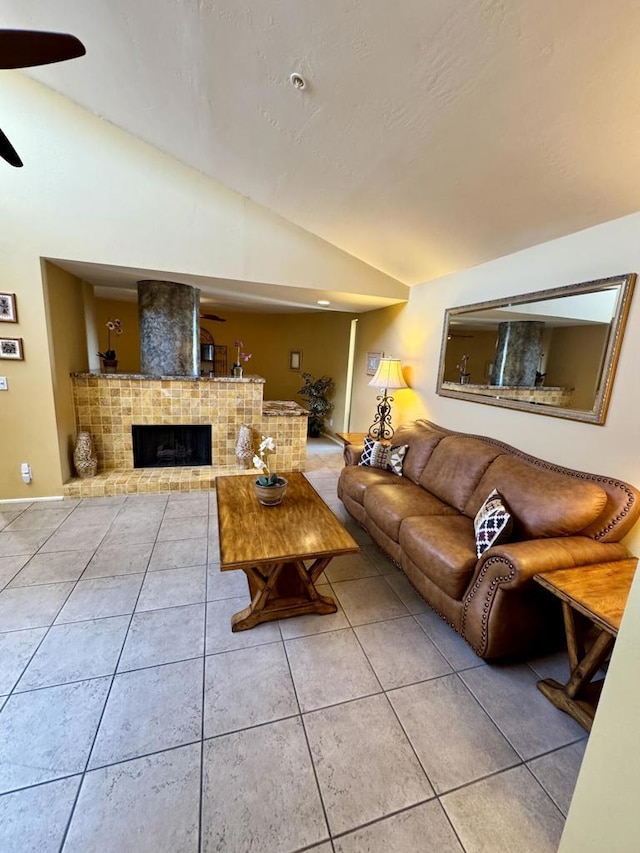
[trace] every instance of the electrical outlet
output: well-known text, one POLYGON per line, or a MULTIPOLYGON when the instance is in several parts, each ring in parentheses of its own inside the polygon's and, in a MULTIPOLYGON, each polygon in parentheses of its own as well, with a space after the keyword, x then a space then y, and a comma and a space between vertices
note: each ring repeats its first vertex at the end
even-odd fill
POLYGON ((0 391, 4 391, 8 390, 8 381, 6 376, 0 376, 0 391))

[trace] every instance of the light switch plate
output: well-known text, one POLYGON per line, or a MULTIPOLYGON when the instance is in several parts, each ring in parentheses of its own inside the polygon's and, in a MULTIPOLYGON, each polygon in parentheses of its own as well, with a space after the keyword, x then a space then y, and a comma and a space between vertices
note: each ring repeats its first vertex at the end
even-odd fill
POLYGON ((8 390, 8 384, 7 377, 4 376, 0 376, 0 391, 4 391, 8 390))

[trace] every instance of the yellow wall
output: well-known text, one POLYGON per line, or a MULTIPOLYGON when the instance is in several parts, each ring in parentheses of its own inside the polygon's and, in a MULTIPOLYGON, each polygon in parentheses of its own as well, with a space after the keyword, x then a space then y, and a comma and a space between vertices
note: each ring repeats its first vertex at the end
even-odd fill
POLYGON ((70 373, 86 371, 88 367, 87 340, 85 321, 84 284, 78 278, 50 263, 43 262, 43 278, 51 358, 54 399, 61 469, 63 481, 74 475, 72 454, 75 441, 75 420, 70 373))
MULTIPOLYGON (((0 456, 0 498, 27 499, 35 496, 59 494, 62 477, 53 390, 55 378, 52 371, 45 313, 41 265, 37 255, 22 259, 19 265, 11 265, 9 251, 5 252, 6 231, 3 226, 0 230, 0 256, 3 260, 4 279, 11 284, 5 288, 16 293, 18 318, 18 324, 3 324, 2 333, 8 337, 19 337, 23 339, 24 361, 0 360, 0 374, 8 378, 8 391, 0 393, 0 432, 3 444, 3 452, 0 456), (19 465, 24 462, 31 464, 33 480, 30 484, 23 484, 19 465)), ((6 198, 1 194, 0 205, 6 198)))
POLYGON ((497 331, 481 331, 472 328, 456 327, 446 347, 446 358, 444 374, 444 381, 458 382, 460 374, 457 367, 463 355, 470 355, 467 364, 467 372, 471 373, 470 382, 476 384, 484 384, 490 382, 490 375, 487 370, 488 365, 494 362, 497 331))
MULTIPOLYGON (((201 326, 209 331, 217 345, 226 345, 229 371, 236 357, 235 340, 241 340, 244 345, 241 351, 251 354, 251 360, 242 363, 246 374, 257 374, 265 378, 264 400, 296 400, 304 405, 304 401, 296 395, 303 382, 302 373, 309 372, 316 378, 325 374, 334 379, 335 387, 330 398, 335 407, 326 423, 328 431, 340 431, 344 417, 350 323, 354 315, 338 312, 319 312, 287 314, 241 313, 218 310, 218 314, 225 318, 223 323, 202 319, 201 326), (289 353, 293 350, 302 352, 301 371, 289 370, 289 353)), ((102 347, 106 347, 106 321, 117 317, 122 320, 124 330, 121 336, 112 339, 112 346, 118 351, 118 373, 139 372, 139 333, 137 303, 103 299, 95 299, 97 326, 102 347)))
POLYGON ((99 344, 99 353, 107 349, 108 331, 106 324, 108 320, 121 319, 123 332, 120 336, 111 331, 111 348, 116 351, 119 373, 140 373, 140 359, 138 309, 137 302, 95 298, 95 326, 99 344))
POLYGON ((549 355, 547 362, 545 384, 573 387, 574 391, 571 402, 572 409, 592 410, 597 386, 595 378, 601 375, 604 350, 608 340, 608 326, 596 325, 583 325, 554 329, 550 342, 549 355))

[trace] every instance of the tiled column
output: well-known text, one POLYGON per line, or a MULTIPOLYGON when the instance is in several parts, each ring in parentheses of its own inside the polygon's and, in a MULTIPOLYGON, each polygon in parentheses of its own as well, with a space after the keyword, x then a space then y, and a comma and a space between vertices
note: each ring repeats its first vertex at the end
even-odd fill
POLYGON ((140 336, 141 373, 150 376, 199 376, 199 290, 189 285, 166 281, 144 280, 138 282, 138 301, 140 336))
POLYGON ((491 384, 498 386, 534 386, 538 364, 542 349, 542 338, 544 323, 537 321, 509 321, 500 323, 498 327, 498 337, 491 384))

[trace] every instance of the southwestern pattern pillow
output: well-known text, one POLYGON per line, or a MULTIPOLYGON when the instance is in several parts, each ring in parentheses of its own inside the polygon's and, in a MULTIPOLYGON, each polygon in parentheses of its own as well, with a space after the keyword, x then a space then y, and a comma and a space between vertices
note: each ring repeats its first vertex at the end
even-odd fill
POLYGON ((507 541, 513 529, 512 517, 505 505, 502 497, 498 491, 494 489, 487 497, 475 516, 474 525, 476 544, 476 550, 478 558, 490 547, 507 541))
POLYGON ((364 448, 358 465, 365 466, 374 467, 390 471, 402 477, 402 467, 404 458, 408 445, 392 446, 384 442, 378 441, 366 436, 364 440, 364 448))

